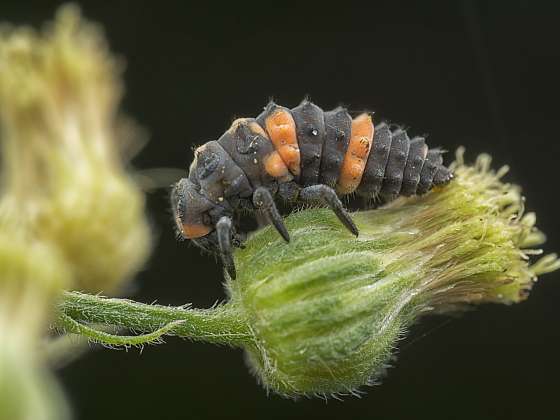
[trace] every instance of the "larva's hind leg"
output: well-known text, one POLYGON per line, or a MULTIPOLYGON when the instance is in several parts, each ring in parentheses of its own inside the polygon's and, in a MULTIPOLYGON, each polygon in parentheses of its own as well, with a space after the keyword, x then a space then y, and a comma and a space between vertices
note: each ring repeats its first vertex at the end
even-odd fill
POLYGON ((263 187, 258 187, 253 194, 253 204, 267 219, 276 229, 286 242, 290 241, 289 234, 272 196, 269 190, 263 187))
POLYGON ((317 202, 328 205, 331 210, 333 210, 336 215, 339 219, 350 232, 356 236, 358 236, 359 232, 355 224, 341 202, 336 193, 332 188, 326 185, 320 184, 303 188, 301 191, 299 196, 302 200, 310 202, 317 202))
POLYGON ((236 279, 236 273, 232 249, 232 220, 227 216, 222 216, 216 225, 216 230, 220 257, 225 268, 232 279, 236 279))

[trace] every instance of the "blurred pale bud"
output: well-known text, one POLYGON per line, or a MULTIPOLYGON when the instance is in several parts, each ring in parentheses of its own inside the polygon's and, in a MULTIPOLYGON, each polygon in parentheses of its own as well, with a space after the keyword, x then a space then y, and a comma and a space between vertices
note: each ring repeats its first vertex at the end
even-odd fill
POLYGON ((142 266, 150 249, 150 231, 144 212, 144 195, 125 170, 119 151, 119 138, 130 138, 132 133, 122 133, 123 121, 117 110, 121 95, 120 65, 109 53, 99 28, 82 20, 78 10, 70 5, 62 8, 53 24, 40 34, 28 29, 6 30, 0 37, 0 125, 2 141, 2 172, 3 192, 18 203, 21 213, 38 239, 54 242, 68 262, 73 272, 72 288, 94 292, 113 293, 142 266))
POLYGON ((127 141, 134 135, 121 129, 126 126, 117 109, 121 94, 120 67, 110 55, 98 28, 81 20, 78 10, 73 7, 63 7, 52 25, 41 33, 25 28, 3 28, 0 32, 0 138, 1 142, 0 241, 0 418, 14 420, 61 420, 69 417, 66 404, 39 351, 45 339, 60 292, 67 288, 109 293, 117 291, 142 265, 149 252, 150 234, 144 211, 144 196, 126 171, 119 152, 121 138, 127 141))

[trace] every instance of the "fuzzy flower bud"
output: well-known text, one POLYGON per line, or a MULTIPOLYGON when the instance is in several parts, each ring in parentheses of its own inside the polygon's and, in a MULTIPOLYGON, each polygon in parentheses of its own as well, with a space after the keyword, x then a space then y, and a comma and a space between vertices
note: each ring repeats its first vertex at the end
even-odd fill
POLYGON ((537 275, 558 269, 560 265, 555 255, 547 256, 530 266, 527 255, 536 251, 526 249, 543 243, 544 235, 534 228, 535 214, 523 214, 523 199, 517 186, 504 183, 500 180, 507 170, 491 171, 489 156, 481 155, 474 166, 465 166, 460 152, 454 167, 456 178, 447 186, 418 198, 400 198, 381 209, 355 213, 353 217, 361 231, 358 240, 349 234, 328 210, 315 210, 296 213, 286 220, 293 241, 286 245, 271 228, 259 231, 247 242, 247 247, 236 254, 238 279, 227 284, 232 298, 228 304, 244 317, 254 335, 254 343, 246 346, 249 364, 265 387, 287 396, 346 394, 376 379, 384 370, 399 339, 411 324, 427 313, 450 311, 464 305, 492 302, 508 304, 525 300, 537 275))
POLYGON ((48 330, 54 319, 54 309, 64 288, 78 288, 84 290, 114 292, 143 264, 149 248, 149 230, 144 214, 144 200, 142 192, 131 180, 123 167, 116 142, 124 133, 116 128, 122 124, 117 112, 121 88, 117 77, 118 67, 110 55, 97 28, 83 22, 74 7, 64 7, 58 15, 55 23, 41 34, 26 28, 4 29, 0 32, 0 142, 1 146, 0 207, 0 418, 14 420, 62 420, 68 418, 68 409, 56 382, 45 365, 43 351, 48 330))
POLYGON ((117 109, 121 94, 120 66, 110 55, 98 28, 82 21, 75 7, 63 7, 51 27, 39 34, 25 27, 0 33, 0 133, 2 139, 2 188, 19 206, 19 211, 37 238, 57 244, 73 271, 73 288, 95 292, 114 292, 142 266, 149 249, 149 230, 144 214, 144 196, 123 168, 116 140, 130 135, 119 130, 123 125, 117 109))

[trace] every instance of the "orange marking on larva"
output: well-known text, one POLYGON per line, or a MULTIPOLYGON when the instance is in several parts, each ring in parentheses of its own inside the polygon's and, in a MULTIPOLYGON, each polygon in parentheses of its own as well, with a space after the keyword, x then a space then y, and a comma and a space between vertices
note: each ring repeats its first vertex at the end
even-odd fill
POLYGON ((254 122, 249 123, 249 126, 252 132, 256 134, 258 134, 266 138, 268 138, 268 136, 267 134, 261 126, 257 123, 253 121, 254 122))
POLYGON ((186 238, 190 239, 202 237, 207 235, 212 229, 208 226, 200 224, 186 224, 184 223, 179 226, 181 226, 181 234, 186 238))
POLYGON ((299 146, 297 140, 296 127, 293 118, 289 112, 283 109, 279 109, 265 119, 265 125, 271 141, 289 170, 294 175, 300 175, 300 155, 299 146))
POLYGON ((351 175, 352 179, 355 179, 362 176, 363 169, 361 165, 359 164, 353 163, 349 169, 350 177, 351 175))
POLYGON ((205 150, 206 146, 206 144, 203 144, 195 149, 194 153, 195 157, 196 157, 205 150))
POLYGON ((348 194, 354 191, 360 184, 373 143, 374 127, 371 116, 364 113, 353 119, 351 130, 351 136, 341 169, 340 175, 337 186, 337 192, 340 194, 348 194))
POLYGON ((289 181, 293 178, 288 168, 284 162, 278 151, 274 151, 267 156, 264 161, 265 169, 268 174, 277 179, 283 182, 289 181))
POLYGON ((296 176, 300 174, 300 151, 298 147, 290 144, 286 144, 288 145, 283 145, 277 150, 280 155, 292 174, 296 176))

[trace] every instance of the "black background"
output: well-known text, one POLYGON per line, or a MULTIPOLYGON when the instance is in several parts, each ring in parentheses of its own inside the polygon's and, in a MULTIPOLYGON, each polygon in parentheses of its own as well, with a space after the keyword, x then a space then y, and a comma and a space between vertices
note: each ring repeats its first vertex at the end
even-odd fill
MULTIPOLYGON (((512 1, 476 2, 369 2, 363 6, 346 2, 312 4, 301 2, 292 8, 280 2, 241 3, 165 2, 81 2, 85 16, 103 24, 113 50, 127 59, 125 109, 150 131, 151 141, 133 163, 138 167, 187 167, 192 156, 191 147, 218 137, 236 116, 255 116, 272 95, 281 105, 294 106, 306 95, 327 110, 343 102, 353 110, 374 109, 377 117, 408 125, 412 133, 429 133, 430 145, 440 145, 451 151, 464 144, 470 157, 484 151, 492 153, 496 165, 507 163, 513 167, 509 179, 524 185, 528 209, 538 212, 538 224, 549 236, 546 250, 560 250, 558 171, 559 138, 558 133, 560 56, 557 2, 512 1)), ((225 417, 248 419, 305 418, 558 419, 558 382, 560 273, 545 276, 525 303, 513 306, 484 306, 449 322, 440 318, 423 321, 402 345, 398 360, 381 386, 370 388, 362 399, 292 401, 266 395, 247 371, 240 351, 171 339, 164 345, 129 351, 96 350, 63 369, 59 374, 79 419, 199 419, 225 417)), ((191 303, 205 308, 224 298, 219 267, 212 258, 201 256, 196 249, 175 241, 167 201, 166 190, 149 195, 149 214, 158 240, 151 260, 137 280, 136 300, 169 304, 191 303)), ((57 2, 4 0, 0 4, 0 19, 35 25, 52 17, 57 2)))

